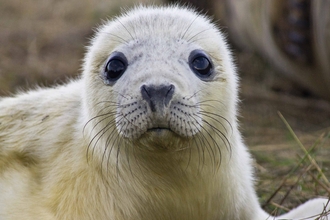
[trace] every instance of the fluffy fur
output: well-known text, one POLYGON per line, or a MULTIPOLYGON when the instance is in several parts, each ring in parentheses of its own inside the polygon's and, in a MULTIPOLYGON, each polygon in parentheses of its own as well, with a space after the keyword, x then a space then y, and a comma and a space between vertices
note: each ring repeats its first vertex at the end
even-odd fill
MULTIPOLYGON (((253 169, 250 155, 242 141, 236 123, 237 77, 230 53, 222 35, 208 19, 188 9, 175 7, 164 8, 138 7, 124 15, 106 23, 99 29, 86 54, 82 77, 63 86, 40 89, 0 100, 0 219, 101 219, 124 220, 148 219, 181 220, 218 220, 222 219, 241 220, 265 220, 271 217, 260 208, 253 184, 253 169), (141 93, 143 85, 172 85, 174 92, 168 105, 154 112, 141 93), (195 75, 188 64, 189 54, 196 49, 204 51, 211 58, 214 68, 213 77, 203 80, 195 75), (115 51, 123 53, 128 60, 128 67, 122 76, 114 82, 109 82, 103 73, 108 59, 115 51)), ((322 212, 327 199, 315 199, 282 217, 287 218, 308 217, 322 212)))

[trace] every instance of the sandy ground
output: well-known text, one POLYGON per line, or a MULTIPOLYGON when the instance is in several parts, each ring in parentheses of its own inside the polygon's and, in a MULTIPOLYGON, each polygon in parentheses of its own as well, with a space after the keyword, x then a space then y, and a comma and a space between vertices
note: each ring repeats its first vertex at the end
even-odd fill
MULTIPOLYGON (((128 7, 132 5, 132 0, 111 1, 97 0, 74 0, 70 1, 52 0, 0 0, 0 95, 8 95, 17 91, 41 85, 47 86, 65 82, 68 78, 77 76, 80 71, 81 61, 87 45, 95 27, 111 15, 120 13, 120 7, 128 7)), ((282 184, 284 178, 297 164, 299 160, 304 154, 279 116, 278 112, 282 113, 306 148, 310 148, 319 138, 320 140, 313 153, 328 179, 330 176, 330 143, 329 139, 330 131, 330 103, 312 96, 304 97, 292 89, 292 84, 285 79, 257 55, 233 48, 241 79, 241 114, 240 118, 241 128, 247 143, 256 159, 256 172, 260 178, 257 184, 258 192, 261 197, 261 202, 265 203, 277 187, 282 184)), ((280 203, 289 189, 293 188, 283 205, 287 207, 291 207, 317 195, 327 196, 326 189, 320 186, 314 178, 305 170, 309 163, 300 166, 294 177, 290 177, 281 190, 271 202, 267 204, 266 209, 270 211, 275 209, 274 203, 280 203), (301 178, 297 184, 297 177, 301 174, 301 178)), ((314 173, 315 168, 309 169, 322 182, 322 177, 314 173)))

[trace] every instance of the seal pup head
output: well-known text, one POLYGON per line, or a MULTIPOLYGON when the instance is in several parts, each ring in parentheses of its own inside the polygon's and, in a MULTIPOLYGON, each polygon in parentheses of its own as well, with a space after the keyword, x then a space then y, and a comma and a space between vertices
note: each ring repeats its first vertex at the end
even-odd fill
POLYGON ((122 145, 122 142, 131 143, 136 147, 152 150, 181 150, 194 145, 214 145, 227 147, 231 144, 228 135, 236 125, 236 75, 227 46, 222 35, 212 23, 205 17, 187 8, 171 7, 156 8, 140 6, 113 20, 106 23, 98 29, 95 37, 92 41, 85 59, 84 68, 85 91, 84 100, 89 120, 87 124, 91 129, 91 146, 102 142, 105 146, 122 145))

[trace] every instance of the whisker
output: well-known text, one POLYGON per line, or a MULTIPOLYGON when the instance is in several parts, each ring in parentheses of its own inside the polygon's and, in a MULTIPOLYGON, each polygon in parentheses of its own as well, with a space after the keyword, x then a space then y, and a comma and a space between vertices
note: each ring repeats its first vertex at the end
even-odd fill
POLYGON ((92 121, 101 117, 106 116, 107 116, 100 120, 93 126, 92 131, 94 130, 96 126, 106 119, 116 114, 115 112, 108 112, 110 113, 106 113, 101 115, 96 116, 92 118, 85 124, 84 128, 92 121))
POLYGON ((224 103, 218 100, 213 100, 209 99, 211 100, 204 100, 196 103, 197 105, 204 106, 213 107, 215 106, 208 103, 213 102, 220 104, 225 108, 226 107, 224 103))
MULTIPOLYGON (((88 162, 88 156, 89 150, 91 146, 91 145, 97 136, 107 127, 114 122, 109 121, 111 122, 106 123, 108 124, 98 132, 94 136, 89 143, 87 149, 86 153, 87 159, 88 162)), ((98 122, 94 125, 92 130, 94 130, 97 125, 103 121, 109 118, 110 117, 111 117, 111 115, 106 117, 105 117, 98 122)), ((93 148, 92 155, 93 157, 94 151, 94 150, 93 148)), ((94 145, 94 147, 96 143, 97 145, 98 140, 94 145)), ((101 137, 103 135, 102 133, 101 137)))
MULTIPOLYGON (((197 154, 200 155, 200 144, 197 143, 197 141, 198 139, 201 144, 201 140, 200 140, 198 135, 194 137, 198 137, 196 138, 192 138, 188 141, 191 142, 191 140, 193 140, 195 144, 197 150, 197 154)), ((200 168, 201 162, 201 158, 199 155, 198 159, 198 173, 202 172, 201 171, 199 168, 200 168)), ((203 158, 203 166, 204 164, 204 151, 202 151, 203 153, 202 152, 203 158)), ((189 126, 192 131, 193 129, 191 125, 191 123, 189 123, 189 126)), ((195 124, 195 128, 197 129, 197 127, 195 124)))
MULTIPOLYGON (((198 133, 201 134, 206 141, 207 142, 207 146, 210 146, 207 149, 209 153, 209 155, 212 159, 213 157, 213 163, 216 164, 215 159, 215 152, 213 150, 212 146, 208 140, 208 138, 206 138, 203 132, 198 133), (211 152, 213 153, 210 153, 211 152)), ((201 128, 205 131, 206 135, 207 133, 208 135, 212 141, 216 144, 216 143, 213 138, 211 134, 199 123, 197 119, 192 116, 191 116, 200 127, 201 128)), ((195 113, 194 115, 196 115, 195 113)))
MULTIPOLYGON (((117 134, 117 130, 115 129, 114 128, 107 138, 105 144, 105 153, 110 145, 111 146, 109 150, 107 161, 106 165, 107 173, 109 172, 109 166, 110 156, 113 149, 117 146, 117 150, 118 152, 119 145, 115 143, 120 139, 120 136, 119 134, 122 132, 120 130, 117 134), (114 135, 116 135, 114 139, 113 138, 114 135)), ((119 122, 124 118, 122 118, 118 120, 119 122)), ((103 154, 102 161, 104 160, 104 156, 103 154)))
MULTIPOLYGON (((226 149, 230 151, 231 153, 231 145, 229 140, 226 134, 224 133, 214 125, 210 122, 206 120, 202 117, 198 115, 195 115, 199 118, 204 122, 211 128, 215 131, 216 135, 222 140, 226 147, 226 149)), ((220 115, 214 113, 201 110, 200 111, 199 113, 205 117, 209 118, 215 121, 220 124, 222 128, 224 128, 225 131, 228 135, 228 132, 226 128, 221 121, 213 117, 214 116, 218 117, 226 122, 227 122, 230 127, 232 132, 233 132, 233 129, 231 123, 224 117, 220 115), (212 116, 210 116, 211 114, 212 116)))
MULTIPOLYGON (((219 153, 220 158, 220 162, 218 165, 218 170, 220 167, 222 154, 220 145, 218 144, 216 140, 213 136, 204 126, 199 123, 197 119, 191 116, 200 126, 204 131, 200 133, 204 136, 205 136, 204 133, 205 132, 214 144, 214 145, 219 153)), ((222 132, 207 121, 205 119, 201 118, 203 122, 213 129, 214 131, 215 129, 215 134, 220 138, 227 148, 227 143, 230 145, 229 141, 223 132, 222 132)), ((209 148, 211 148, 213 156, 214 156, 214 164, 216 164, 216 154, 213 150, 213 148, 211 144, 208 144, 209 148)), ((194 114, 194 116, 199 117, 201 116, 194 114)))
POLYGON ((210 128, 214 130, 216 135, 221 139, 225 146, 227 150, 231 153, 231 144, 227 136, 220 130, 211 123, 210 124, 207 120, 203 119, 203 123, 204 122, 208 125, 209 125, 210 128))
POLYGON ((203 91, 205 89, 201 89, 197 91, 187 98, 188 97, 183 97, 187 100, 190 100, 191 98, 196 96, 198 93, 203 91))
POLYGON ((124 28, 130 36, 132 40, 136 40, 135 39, 131 33, 123 23, 118 19, 117 20, 124 28))
POLYGON ((124 139, 124 150, 126 158, 127 164, 128 164, 128 168, 130 172, 130 173, 134 180, 133 170, 132 172, 130 157, 130 152, 131 148, 130 150, 131 147, 127 146, 127 143, 124 139))
POLYGON ((194 39, 194 38, 203 33, 209 30, 212 30, 212 28, 207 28, 209 29, 205 29, 197 33, 188 39, 187 41, 190 43, 196 42, 201 39, 206 39, 204 38, 194 39))
MULTIPOLYGON (((101 101, 95 104, 97 105, 106 103, 108 103, 106 104, 111 103, 111 105, 106 106, 109 107, 120 107, 123 105, 119 105, 117 102, 113 101, 105 100, 107 101, 101 101)), ((102 111, 104 110, 99 110, 102 111)))
POLYGON ((126 96, 116 91, 113 91, 113 92, 122 97, 126 99, 126 100, 133 99, 133 97, 128 95, 126 95, 126 96), (126 97, 127 96, 129 97, 126 97))
POLYGON ((128 43, 130 42, 125 39, 115 34, 107 32, 101 32, 99 33, 103 33, 114 37, 117 38, 116 42, 125 44, 126 45, 130 44, 128 43))
MULTIPOLYGON (((199 37, 201 38, 196 38, 191 40, 190 43, 196 43, 196 42, 208 39, 213 39, 209 37, 199 37)), ((212 57, 213 59, 215 58, 213 57, 212 57)))
POLYGON ((183 39, 192 26, 193 24, 199 16, 198 14, 192 21, 187 28, 183 33, 180 38, 182 41, 183 39))
POLYGON ((109 112, 107 113, 106 113, 99 115, 93 117, 86 122, 83 128, 83 133, 84 133, 87 126, 90 122, 100 117, 105 116, 109 114, 112 114, 114 112, 109 112))
MULTIPOLYGON (((189 165, 191 161, 192 154, 192 150, 190 144, 190 140, 188 143, 188 146, 187 146, 182 150, 187 149, 189 150, 189 154, 188 161, 186 166, 185 171, 187 170, 189 165)), ((187 122, 185 121, 182 122, 186 125, 183 127, 187 129, 185 129, 186 133, 186 137, 190 136, 188 134, 187 126, 187 122)), ((180 119, 181 121, 183 120, 181 119, 180 119)), ((188 124, 190 124, 189 122, 188 124)))
POLYGON ((221 121, 214 117, 213 116, 214 116, 218 117, 226 122, 230 127, 231 133, 233 133, 233 129, 231 123, 224 117, 220 115, 214 113, 201 110, 200 113, 200 114, 204 116, 212 119, 218 123, 222 126, 228 135, 228 131, 227 129, 221 122, 221 121), (212 116, 210 116, 211 114, 212 116))
MULTIPOLYGON (((109 131, 109 129, 111 129, 115 124, 114 122, 113 124, 114 119, 111 124, 110 121, 102 130, 101 129, 102 133, 97 139, 95 143, 93 148, 92 155, 93 157, 95 146, 96 148, 97 144, 103 135, 109 131)), ((105 155, 109 145, 106 140, 105 146, 106 145, 102 156, 101 163, 101 167, 103 166, 103 163, 105 155)), ((111 137, 112 135, 112 133, 113 135, 116 129, 113 129, 110 135, 111 137)), ((103 174, 103 168, 101 168, 101 171, 103 174)), ((110 155, 109 153, 108 158, 110 155)))
POLYGON ((138 40, 136 30, 135 31, 136 24, 135 24, 132 22, 129 23, 132 30, 133 30, 134 34, 135 37, 131 37, 135 40, 138 40))

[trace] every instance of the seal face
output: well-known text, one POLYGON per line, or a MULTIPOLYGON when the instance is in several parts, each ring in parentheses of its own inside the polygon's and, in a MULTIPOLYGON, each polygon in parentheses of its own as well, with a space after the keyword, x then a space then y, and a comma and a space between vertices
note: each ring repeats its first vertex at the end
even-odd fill
MULTIPOLYGON (((199 135, 199 141, 204 142, 214 133, 229 145, 224 135, 232 128, 226 111, 235 108, 235 103, 223 95, 231 93, 230 97, 236 97, 235 74, 231 69, 225 70, 224 66, 230 62, 222 37, 214 26, 201 15, 193 14, 188 10, 181 10, 179 14, 174 7, 173 11, 161 9, 149 10, 147 14, 131 12, 129 17, 124 16, 101 27, 93 42, 93 46, 88 55, 90 63, 86 63, 85 77, 88 85, 97 83, 94 88, 102 88, 103 93, 90 98, 88 106, 103 105, 103 110, 97 113, 89 107, 90 118, 98 117, 94 124, 96 130, 102 130, 99 135, 107 136, 109 140, 122 139, 137 141, 145 139, 157 140, 163 148, 169 148, 167 139, 177 139, 189 141, 199 135), (205 42, 212 38, 220 42, 213 45, 205 42), (210 86, 219 88, 219 93, 210 90, 210 86), (95 82, 97 76, 104 81, 101 85, 100 79, 95 82), (105 118, 96 116, 105 114, 105 118), (223 54, 218 55, 221 50, 223 54)), ((85 94, 95 94, 95 90, 85 94)), ((235 111, 228 115, 235 115, 235 111)))

